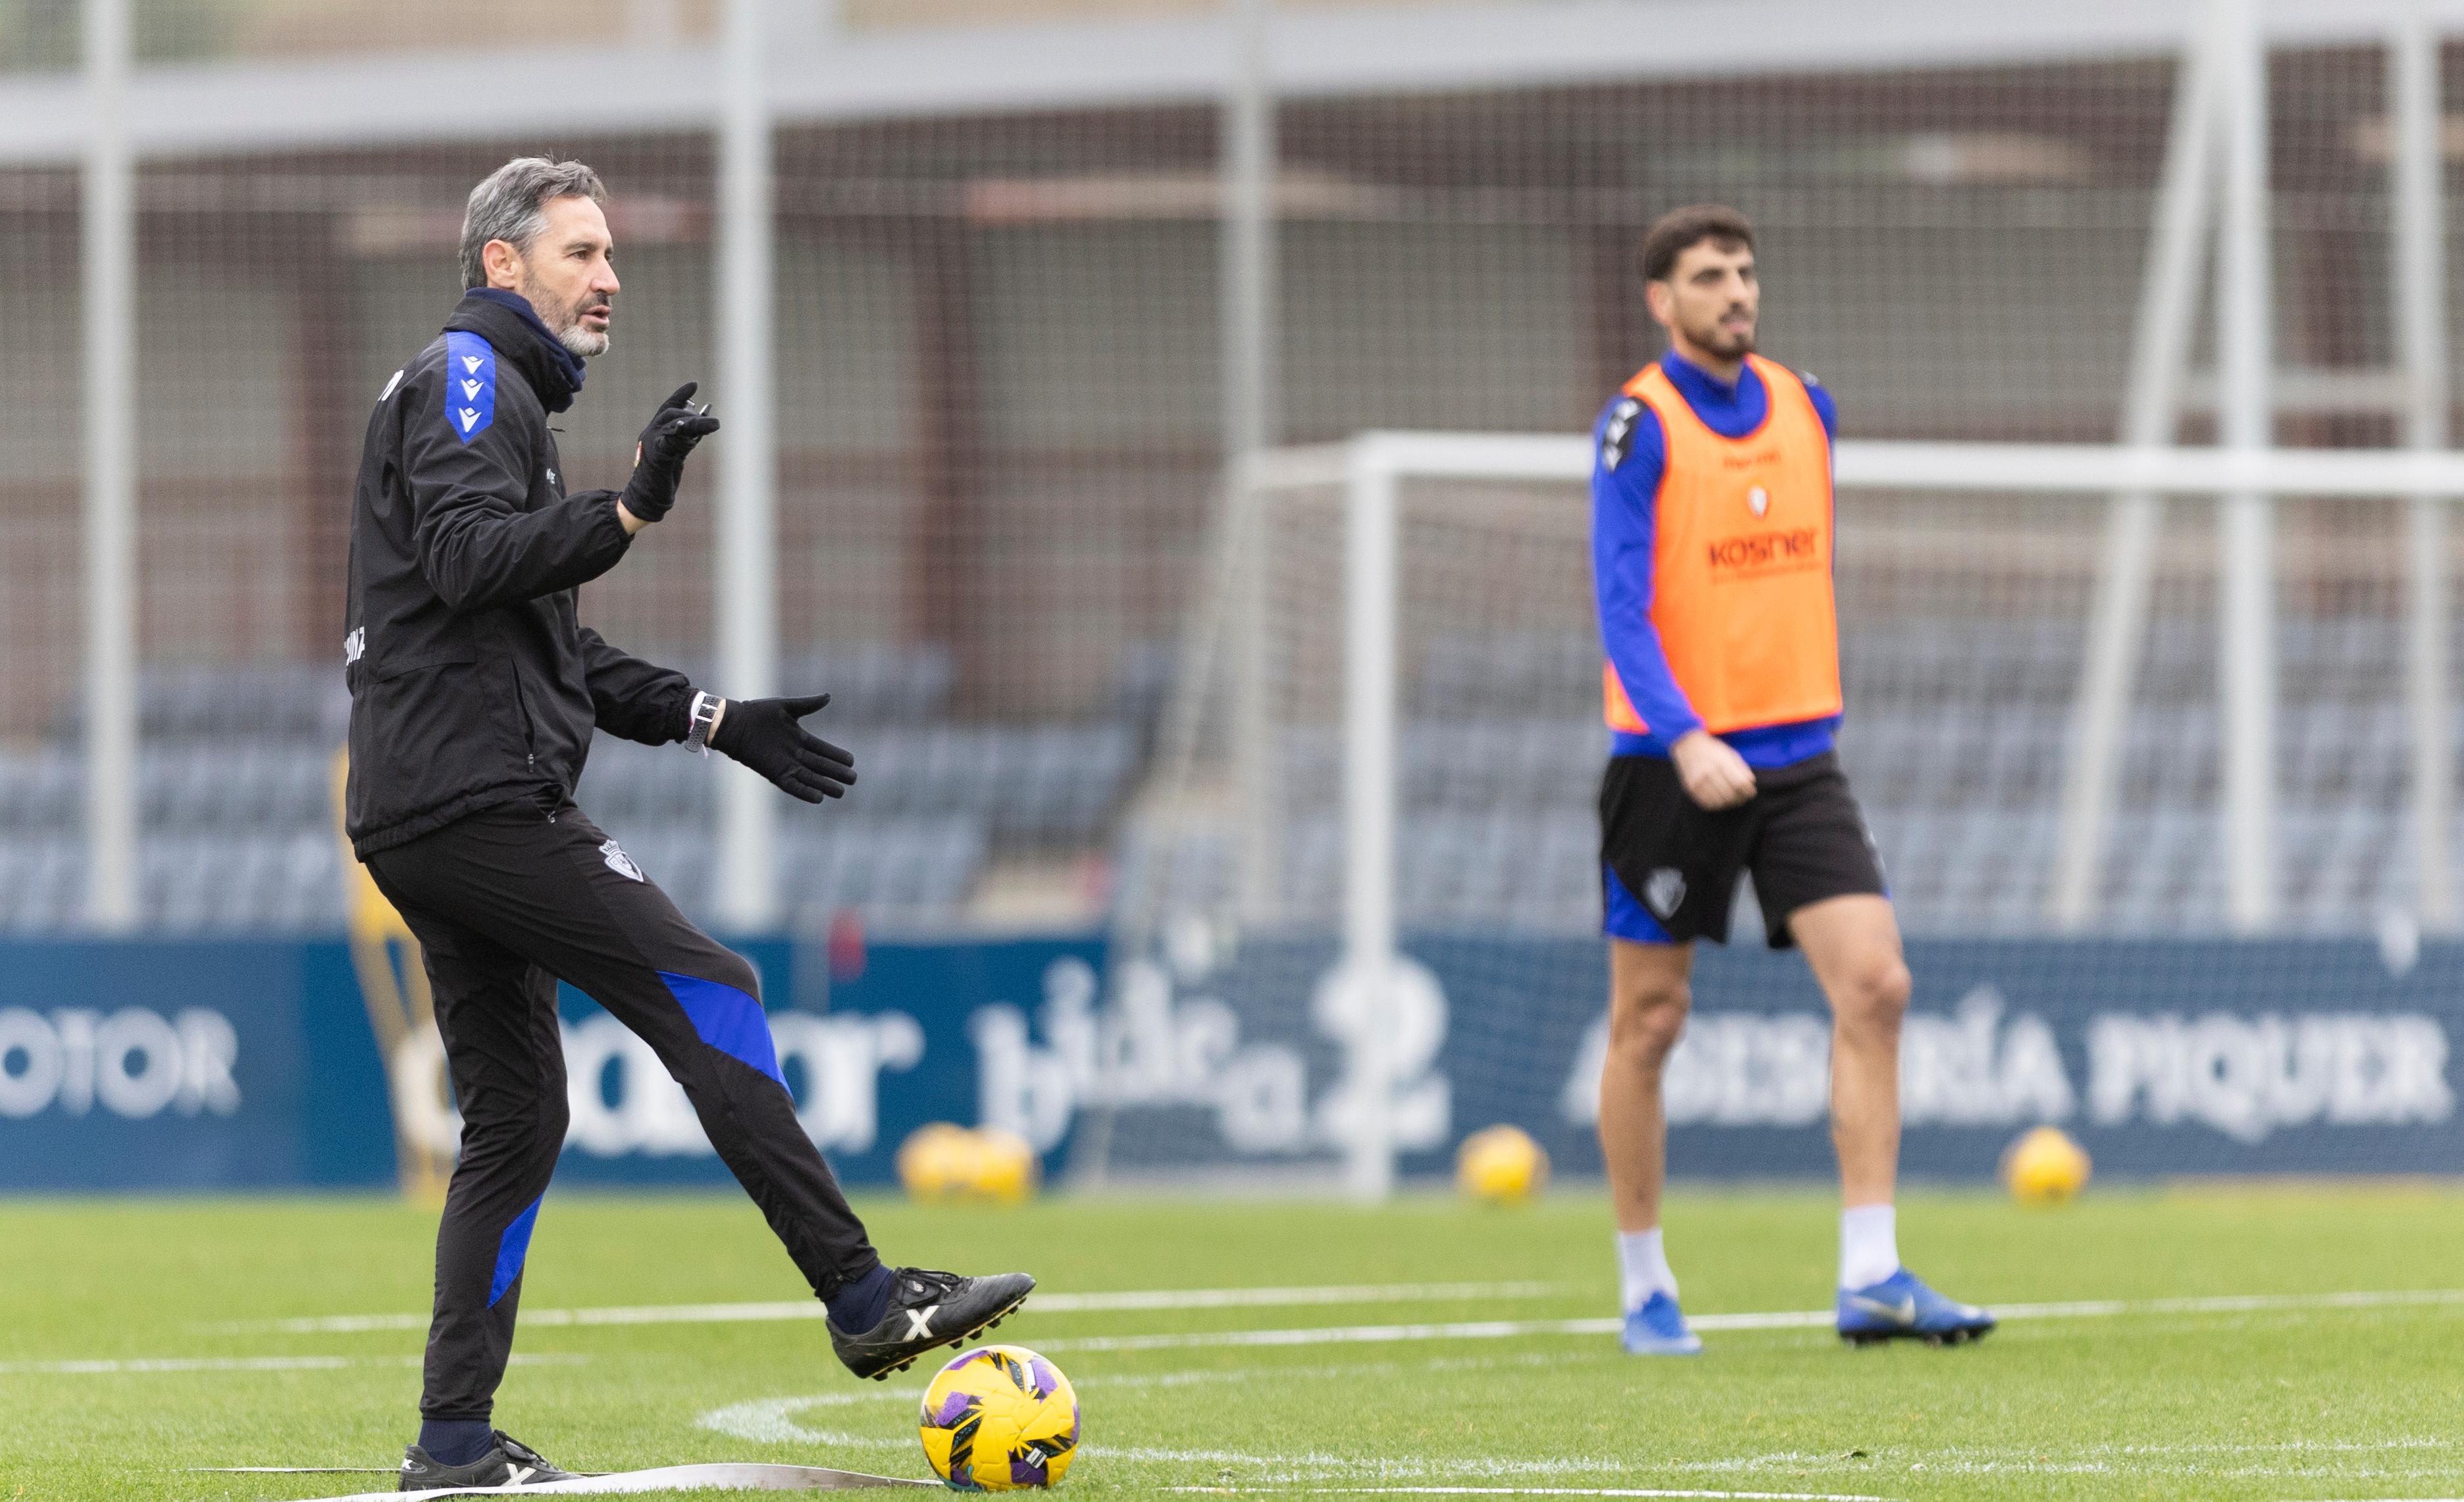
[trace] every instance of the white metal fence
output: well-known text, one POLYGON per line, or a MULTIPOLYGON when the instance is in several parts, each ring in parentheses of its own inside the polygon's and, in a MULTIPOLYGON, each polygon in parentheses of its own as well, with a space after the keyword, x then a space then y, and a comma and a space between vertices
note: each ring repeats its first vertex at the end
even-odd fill
MULTIPOLYGON (((1634 228, 1673 196, 1730 193, 1753 204, 1799 298, 1773 297, 1773 348, 1823 366, 1846 393, 1850 432, 1904 434, 1842 446, 1842 486, 1890 486, 2109 495, 2068 750, 2052 921, 2077 926, 2092 908, 2172 495, 2219 496, 2222 782, 2231 921, 2252 932, 2276 925, 2273 604, 2277 496, 2412 496, 2401 553, 2416 898, 2425 922, 2453 921, 2448 639, 2450 342, 2440 36, 2464 25, 2450 0, 2177 0, 2105 17, 2058 7, 1908 6, 1877 20, 1841 6, 1790 30, 1674 13, 1654 30, 1616 4, 1439 8, 1401 43, 1372 12, 1238 4, 1217 18, 927 34, 844 33, 798 8, 732 0, 713 39, 608 51, 576 114, 537 88, 535 60, 500 53, 133 69, 129 0, 86 0, 83 76, 0 78, 0 156, 23 203, 50 203, 77 164, 78 495, 77 561, 88 921, 124 928, 140 914, 138 684, 152 563, 139 556, 141 474, 169 414, 132 402, 160 351, 140 228, 205 203, 341 196, 355 244, 428 247, 439 182, 462 167, 408 158, 436 144, 524 144, 545 128, 618 144, 659 134, 638 238, 684 247, 708 223, 709 267, 676 272, 687 348, 711 336, 729 424, 709 549, 669 568, 652 620, 711 656, 733 692, 771 686, 801 578, 904 576, 912 561, 802 538, 852 531, 855 488, 915 490, 925 511, 972 487, 964 526, 908 528, 925 553, 964 530, 977 560, 911 593, 979 600, 975 681, 1014 684, 1061 655, 1016 620, 1053 602, 984 587, 1104 554, 1122 533, 1161 534, 1081 632, 1113 639, 1169 617, 1211 473, 1272 446, 1395 421, 1564 430, 1604 389, 1599 373, 1647 354, 1628 298, 1561 289, 1619 280, 1634 228), (786 468, 810 431, 910 381, 932 395, 884 411, 901 449, 808 506, 786 468), (2283 335, 2332 286, 2370 299, 2335 361, 2283 335), (1686 136, 1728 90, 1762 90, 1773 129, 1749 141, 1686 136), (974 308, 1026 308, 975 337, 974 376, 919 375, 974 308), (916 312, 883 291, 876 323, 832 323, 853 301, 955 265, 954 290, 916 312), (819 254, 781 228, 818 217, 864 227, 863 255, 819 254), (2120 439, 2120 446, 1930 446, 1916 440, 1973 433, 2120 439), (1000 477, 1012 432, 1068 430, 1032 451, 1033 484, 1000 477), (998 110, 1029 123, 952 147, 943 138, 998 110), (798 343, 849 345, 848 327, 879 341, 827 369, 798 343), (2280 447, 2301 442, 2399 442, 2417 455, 2280 447), (847 130, 783 167, 788 130, 847 130), (1138 451, 1118 459, 1103 435, 1134 429, 1138 451), (1114 111, 1099 129, 1056 113, 1114 111)), ((775 920, 774 801, 733 770, 715 812, 718 915, 737 925, 775 920)), ((1463 440, 1487 453, 1566 440, 1463 440)))

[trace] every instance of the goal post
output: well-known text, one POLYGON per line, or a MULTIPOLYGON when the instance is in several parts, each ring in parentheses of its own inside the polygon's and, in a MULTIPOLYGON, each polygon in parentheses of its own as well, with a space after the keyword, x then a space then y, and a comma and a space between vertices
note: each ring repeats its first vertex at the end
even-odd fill
POLYGON ((1381 1199, 1392 1189, 1394 1156, 1388 1111, 1390 1001, 1398 951, 1395 859, 1398 697, 1398 483, 1402 474, 1375 437, 1356 443, 1346 457, 1345 559, 1344 821, 1347 856, 1344 884, 1343 956, 1353 999, 1352 1066, 1356 1132, 1348 1156, 1347 1186, 1359 1199, 1381 1199))
MULTIPOLYGON (((1430 833, 1405 805, 1405 781, 1487 771, 1441 765, 1449 753, 1474 762, 1492 753, 1486 743, 1431 750, 1405 733, 1409 681, 1430 673, 1450 623, 1504 636, 1539 616, 1483 617, 1465 601, 1480 590, 1548 597, 1546 625, 1581 652, 1573 623, 1590 633, 1588 505, 1591 444, 1581 436, 1368 431, 1341 444, 1268 451, 1250 463, 1220 532, 1214 600, 1199 602, 1208 660, 1184 666, 1190 733, 1223 750, 1212 781, 1199 757, 1179 760, 1184 786, 1147 805, 1211 809, 1228 872, 1208 915, 1225 952, 1261 938, 1333 929, 1331 969, 1311 981, 1313 1016, 1341 1060, 1318 1121, 1341 1141, 1321 1140, 1350 1194, 1373 1200, 1392 1190, 1399 1156, 1430 1146, 1426 1130, 1400 1124, 1426 1060, 1425 1026, 1409 1015, 1415 903, 1401 894, 1406 838, 1430 833), (1306 876, 1327 832, 1305 822, 1310 771, 1332 737, 1339 881, 1313 887, 1306 876), (1190 795, 1201 782, 1220 789, 1215 801, 1190 795)), ((2034 537, 2075 557, 2079 587, 2052 611, 1969 584, 1948 591, 1983 631, 2024 610, 2074 618, 2079 684, 2149 649, 2145 639, 2087 631, 2089 585, 2117 566, 2159 591, 2186 557, 2213 574, 2216 516, 2191 506, 2139 539, 2148 556, 2115 558, 2101 504, 2117 494, 2205 500, 2247 494, 2302 502, 2323 536, 2345 531, 2343 505, 2369 508, 2367 528, 2393 522, 2393 541, 2369 566, 2411 580, 2444 577, 2448 561, 2406 550, 2405 504, 2464 496, 2464 456, 2435 452, 1843 441, 1835 452, 1843 569, 1872 569, 1859 555, 1865 518, 1907 555, 1853 592, 1875 604, 1873 660, 1944 648, 1910 635, 1888 602, 1945 593, 1925 577, 1981 566, 1961 553, 1979 538, 2023 564, 2034 537), (2050 515, 2059 528, 2029 533, 2020 518, 2050 515)), ((2440 677, 2404 672, 2408 724, 2445 723, 2452 710, 2440 677)), ((1126 953, 1148 946, 1194 898, 1149 893, 1123 906, 1146 914, 1151 933, 1119 935, 1126 953)), ((2034 873, 2021 931, 2057 932, 2053 874, 2034 873)), ((2214 589, 2203 603, 2215 658, 2227 656, 2214 589)), ((1493 893, 1501 924, 1531 908, 1528 893, 1493 893)), ((1957 634, 1930 605, 1907 614, 1920 630, 1957 634)), ((1842 621, 1845 652, 1866 650, 1855 617, 1842 621)), ((1596 872, 1578 851, 1570 860, 1596 894, 1596 872)), ((1560 692, 1548 712, 1568 721, 1571 697, 1560 692)), ((2045 817, 2059 822, 2061 798, 2045 795, 2045 817)))

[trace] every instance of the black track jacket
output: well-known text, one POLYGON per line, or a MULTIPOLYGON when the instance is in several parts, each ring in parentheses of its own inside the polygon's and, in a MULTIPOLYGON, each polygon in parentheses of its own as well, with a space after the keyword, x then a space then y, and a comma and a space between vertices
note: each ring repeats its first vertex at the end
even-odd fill
POLYGON ((648 745, 683 739, 693 689, 683 675, 625 655, 577 620, 577 587, 612 568, 629 547, 610 490, 565 496, 547 414, 570 405, 574 382, 529 320, 487 297, 465 297, 445 330, 388 381, 369 422, 353 505, 344 656, 352 701, 345 830, 361 857, 407 841, 483 808, 548 790, 569 795, 582 773, 594 726, 648 745))

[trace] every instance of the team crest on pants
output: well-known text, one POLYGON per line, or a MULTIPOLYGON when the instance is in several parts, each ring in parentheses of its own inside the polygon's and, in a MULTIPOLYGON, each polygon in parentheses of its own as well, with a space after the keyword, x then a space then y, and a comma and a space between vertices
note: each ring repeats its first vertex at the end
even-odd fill
POLYGON ((643 882, 645 878, 641 870, 631 858, 620 848, 619 841, 610 837, 598 848, 609 869, 635 882, 643 882))
POLYGON ((1663 921, 1672 918, 1683 901, 1687 889, 1683 874, 1676 869, 1663 867, 1652 871, 1645 881, 1643 898, 1650 909, 1663 921))

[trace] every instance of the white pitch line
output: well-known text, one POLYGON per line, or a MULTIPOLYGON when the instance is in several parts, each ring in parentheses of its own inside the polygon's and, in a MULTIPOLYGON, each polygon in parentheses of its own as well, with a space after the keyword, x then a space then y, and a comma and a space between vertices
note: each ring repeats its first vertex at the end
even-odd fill
MULTIPOLYGON (((419 1366, 424 1359, 418 1356, 371 1358, 326 1356, 273 1356, 226 1358, 155 1358, 0 1361, 0 1375, 106 1375, 204 1372, 271 1372, 331 1370, 361 1366, 419 1366)), ((583 1355, 515 1355, 508 1360, 514 1365, 580 1364, 592 1359, 583 1355)))
MULTIPOLYGON (((1588 1337, 1617 1333, 1622 1322, 1613 1317, 1369 1325, 1052 1339, 1036 1342, 1045 1352, 1122 1352, 1215 1347, 1272 1347, 1538 1337, 1588 1337)), ((1456 1283, 1037 1295, 1026 1312, 1288 1306, 1360 1301, 1454 1300, 1480 1297, 1537 1297, 1559 1291, 1549 1283, 1456 1283)), ((2464 1305, 2464 1290, 2449 1289, 2025 1303, 1997 1306, 1994 1312, 2004 1320, 2285 1312, 2464 1305)), ((0 1362, 0 1375, 79 1375, 208 1371, 320 1370, 363 1363, 362 1359, 325 1356, 274 1356, 243 1358, 172 1358, 0 1362)), ((538 1325, 607 1325, 741 1319, 823 1317, 820 1304, 800 1301, 790 1304, 649 1306, 525 1312, 524 1321, 538 1325)), ((1700 1314, 1689 1321, 1699 1331, 1717 1333, 1828 1327, 1836 1317, 1830 1310, 1700 1314)), ((254 1323, 218 1328, 326 1333, 426 1327, 427 1316, 366 1316, 254 1323)), ((582 1356, 516 1356, 516 1363, 581 1361, 582 1356)), ((368 1360, 417 1364, 418 1357, 368 1360)))
MULTIPOLYGON (((1038 1315, 1413 1302, 1459 1302, 1546 1297, 1563 1292, 1562 1284, 1524 1282, 1463 1282, 1035 1294, 1022 1313, 1038 1315)), ((524 1310, 520 1317, 525 1326, 614 1326, 677 1323, 721 1323, 816 1320, 825 1318, 826 1309, 815 1299, 779 1301, 524 1310)), ((427 1329, 431 1317, 426 1313, 316 1317, 227 1323, 210 1327, 218 1333, 325 1334, 427 1329)))
POLYGON ((1188 1310, 1232 1307, 1287 1307, 1347 1303, 1471 1301, 1495 1298, 1517 1299, 1548 1297, 1564 1291, 1562 1284, 1535 1281, 1453 1282, 1397 1284, 1033 1295, 1027 1307, 1040 1314, 1158 1310, 1188 1310))
POLYGON ((1178 1486, 1168 1490, 1185 1492, 1264 1494, 1269 1492, 1310 1494, 1513 1495, 1720 1499, 1733 1499, 1737 1502, 1889 1502, 1885 1498, 1862 1494, 1609 1488, 1536 1488, 1451 1486, 1309 1488, 1247 1488, 1178 1486))
POLYGON ((2168 1297, 2131 1301, 2107 1300, 1998 1306, 1994 1312, 2006 1317, 2057 1317, 2118 1314, 2232 1313, 2308 1309, 2370 1308, 2464 1304, 2464 1289, 2371 1292, 2347 1292, 2315 1295, 2244 1295, 2168 1297))
POLYGON ((1212 1347, 1260 1347, 1457 1339, 1505 1339, 1530 1336, 1613 1335, 1622 1327, 1619 1319, 1590 1318, 1548 1321, 1501 1321, 1374 1325, 1081 1338, 1039 1340, 1035 1348, 1042 1352, 1129 1352, 1212 1347))
MULTIPOLYGON (((913 1404, 926 1392, 926 1383, 918 1382, 758 1400, 732 1404, 700 1415, 697 1426, 735 1437, 768 1443, 847 1442, 847 1436, 812 1430, 796 1422, 797 1415, 815 1408, 840 1408, 879 1402, 913 1404)), ((1398 1372, 1405 1368, 1391 1361, 1339 1365, 1209 1368, 1175 1372, 1098 1375, 1076 1380, 1077 1389, 1105 1391, 1235 1383, 1260 1379, 1285 1382, 1308 1379, 1353 1379, 1368 1374, 1398 1372)), ((1487 1369, 1502 1363, 1492 1358, 1428 1361, 1427 1369, 1487 1369)), ((869 1444, 873 1441, 857 1437, 853 1443, 869 1444)))
MULTIPOLYGON (((1288 1449, 1269 1454, 1235 1450, 1091 1445, 1079 1451, 1089 1459, 1196 1467, 1233 1466, 1259 1468, 1252 1481, 1171 1488, 1182 1492, 1228 1494, 1418 1493, 1788 1498, 1842 1502, 1851 1494, 1582 1487, 1540 1485, 1544 1478, 1580 1480, 1645 1469, 1664 1476, 1819 1467, 1837 1459, 1837 1454, 1786 1451, 1726 1458, 1643 1462, 1623 1455, 1561 1455, 1524 1459, 1383 1459, 1288 1449)), ((2264 1451, 2367 1451, 2453 1448, 2456 1440, 2402 1436, 2365 1443, 2308 1440, 2250 1444, 2105 1444, 2080 1452, 2080 1463, 2050 1464, 2033 1451, 1995 1461, 1990 1452, 1926 1450, 1914 1471, 1935 1474, 2015 1474, 2284 1477, 2311 1473, 2276 1467, 2215 1468, 2156 1459, 2180 1453, 2264 1451)), ((744 1402, 700 1414, 698 1427, 760 1443, 902 1451, 912 1444, 904 1433, 865 1432, 882 1421, 846 1410, 914 1404, 923 1384, 904 1383, 744 1402), (807 1427, 818 1410, 858 1422, 857 1431, 807 1427)), ((1308 1378, 1345 1380, 1408 1371, 1485 1370, 1562 1361, 1536 1351, 1515 1356, 1472 1356, 1314 1365, 1262 1365, 1082 1375, 1076 1384, 1082 1392, 1308 1378)), ((2409 1472, 2370 1471, 2382 1477, 2409 1472)))
MULTIPOLYGON (((1214 1347, 1266 1347, 1537 1337, 1587 1337, 1618 1333, 1622 1321, 1614 1317, 1552 1320, 1499 1320, 1071 1338, 1039 1340, 1037 1349, 1046 1352, 1127 1352, 1214 1347)), ((2464 1289, 2084 1301, 1995 1306, 1994 1313, 2004 1320, 2105 1317, 2131 1315, 2194 1315, 2464 1305, 2464 1289)), ((1688 1320, 1699 1333, 1832 1327, 1837 1315, 1831 1310, 1702 1315, 1688 1320)))
MULTIPOLYGON (((886 1488, 933 1488, 934 1482, 825 1469, 759 1463, 702 1463, 597 1475, 576 1475, 565 1480, 518 1486, 449 1488, 424 1493, 435 1497, 502 1494, 612 1494, 707 1490, 785 1491, 886 1488)), ((312 1500, 316 1502, 395 1502, 397 1491, 357 1492, 312 1500)))
POLYGON ((1175 1492, 1305 1493, 1307 1497, 1731 1497, 1737 1502, 1891 1502, 1887 1497, 1869 1497, 1861 1492, 1695 1492, 1691 1490, 1661 1490, 1658 1488, 1170 1488, 1175 1492))
MULTIPOLYGON (((149 1359, 12 1361, 0 1364, 0 1374, 97 1375, 133 1373, 333 1370, 372 1363, 363 1359, 305 1356, 297 1357, 217 1358, 161 1358, 149 1359)), ((388 1359, 377 1364, 400 1364, 398 1361, 388 1359)))

